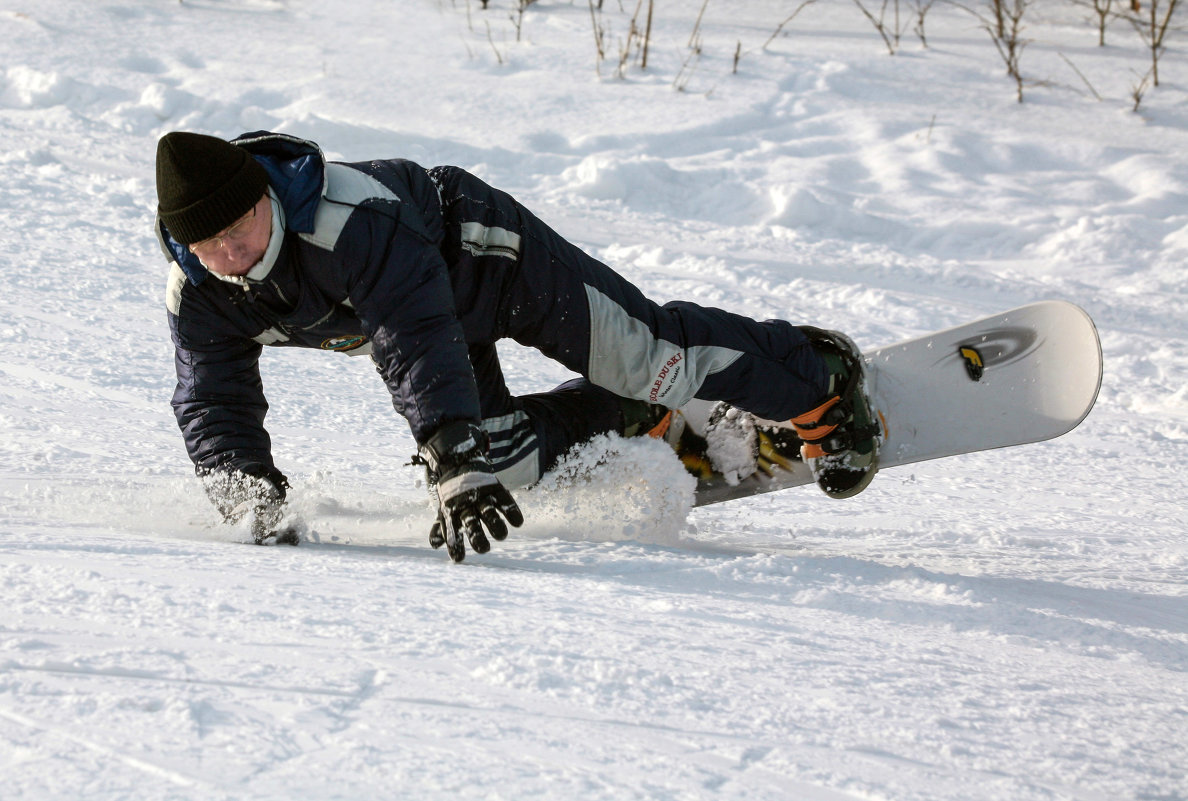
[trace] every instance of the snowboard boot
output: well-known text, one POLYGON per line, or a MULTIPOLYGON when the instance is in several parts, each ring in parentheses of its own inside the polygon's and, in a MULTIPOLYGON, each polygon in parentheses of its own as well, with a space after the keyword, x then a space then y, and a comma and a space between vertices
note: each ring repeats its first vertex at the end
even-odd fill
POLYGON ((867 487, 877 471, 880 429, 867 395, 862 358, 855 344, 842 334, 809 327, 801 327, 825 362, 829 377, 827 395, 815 408, 790 420, 796 432, 804 442, 800 452, 819 486, 830 497, 842 499, 854 496, 867 487))
POLYGON ((620 399, 620 408, 622 419, 621 434, 625 437, 648 437, 662 441, 671 447, 688 471, 699 479, 709 479, 713 474, 713 469, 706 454, 707 446, 706 440, 694 431, 680 411, 636 400, 620 399))
POLYGON ((651 436, 655 438, 664 438, 672 422, 674 414, 669 408, 643 401, 625 398, 620 398, 619 402, 621 419, 620 434, 624 437, 651 436))

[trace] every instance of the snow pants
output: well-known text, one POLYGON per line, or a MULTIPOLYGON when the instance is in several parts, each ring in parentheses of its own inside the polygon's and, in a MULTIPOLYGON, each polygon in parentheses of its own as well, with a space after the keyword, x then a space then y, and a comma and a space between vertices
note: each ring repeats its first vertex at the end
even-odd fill
POLYGON ((765 419, 787 420, 819 405, 827 391, 826 365, 800 329, 783 320, 758 321, 718 309, 680 301, 658 305, 620 275, 563 238, 510 196, 457 167, 438 167, 429 171, 441 194, 445 233, 442 251, 450 270, 458 320, 462 323, 480 395, 484 428, 491 434, 491 461, 504 484, 511 487, 529 485, 576 444, 621 427, 620 397, 634 399, 676 409, 694 398, 725 401, 765 419), (516 397, 507 388, 494 345, 504 337, 537 349, 581 376, 551 391, 516 397))

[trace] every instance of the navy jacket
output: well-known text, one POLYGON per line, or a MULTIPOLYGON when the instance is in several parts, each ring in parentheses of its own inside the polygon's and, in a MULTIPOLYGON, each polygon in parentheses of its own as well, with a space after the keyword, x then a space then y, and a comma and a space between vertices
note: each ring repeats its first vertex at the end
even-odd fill
POLYGON ((444 228, 439 190, 422 166, 399 159, 350 164, 327 163, 315 144, 284 135, 261 132, 234 139, 264 166, 284 215, 283 243, 274 263, 262 279, 230 283, 210 273, 186 247, 174 241, 158 219, 158 236, 172 264, 166 298, 178 380, 172 403, 189 454, 198 471, 273 468, 269 438, 263 425, 267 406, 257 365, 263 345, 308 347, 371 355, 392 395, 395 408, 406 418, 418 443, 422 443, 443 424, 457 420, 480 421, 479 400, 462 327, 455 312, 452 283, 442 251, 444 228))
POLYGON ((678 300, 659 306, 618 274, 560 236, 511 197, 457 167, 424 168, 401 159, 328 164, 315 144, 288 136, 260 132, 233 140, 259 160, 269 174, 273 202, 283 215, 283 240, 271 242, 264 262, 235 284, 213 275, 157 222, 163 249, 173 262, 166 296, 179 380, 172 402, 190 455, 200 472, 231 468, 254 474, 274 469, 264 420, 267 408, 257 364, 263 345, 298 346, 371 355, 419 445, 445 424, 459 420, 482 423, 492 437, 492 457, 500 477, 526 484, 575 443, 619 426, 617 396, 678 408, 693 398, 724 400, 766 419, 788 419, 820 404, 828 382, 826 366, 803 331, 784 320, 760 321, 678 300), (534 348, 588 379, 576 406, 561 392, 513 399, 503 380, 493 344, 505 337, 534 348))

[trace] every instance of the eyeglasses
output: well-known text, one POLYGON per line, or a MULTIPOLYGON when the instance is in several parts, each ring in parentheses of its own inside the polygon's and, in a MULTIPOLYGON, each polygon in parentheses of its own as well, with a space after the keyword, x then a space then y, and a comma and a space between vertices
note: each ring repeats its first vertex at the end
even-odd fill
POLYGON ((189 250, 200 257, 214 255, 227 241, 236 242, 245 239, 251 232, 251 224, 256 215, 256 208, 254 205, 246 215, 242 217, 221 234, 189 245, 189 250))

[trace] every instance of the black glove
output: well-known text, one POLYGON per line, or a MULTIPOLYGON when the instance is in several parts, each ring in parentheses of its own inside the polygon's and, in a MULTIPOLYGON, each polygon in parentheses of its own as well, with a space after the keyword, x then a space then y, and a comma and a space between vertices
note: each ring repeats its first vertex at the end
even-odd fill
POLYGON ((276 543, 296 545, 298 541, 297 533, 291 527, 279 528, 288 486, 287 478, 278 470, 260 465, 251 465, 244 467, 219 469, 199 473, 207 495, 230 525, 250 516, 253 541, 259 545, 276 543))
POLYGON ((486 455, 489 445, 488 435, 480 427, 470 422, 460 421, 444 425, 420 449, 420 456, 427 468, 427 481, 438 505, 438 517, 430 532, 430 543, 435 549, 445 544, 452 561, 461 562, 465 556, 465 544, 461 536, 463 532, 477 554, 490 551, 490 543, 484 531, 484 525, 492 538, 501 541, 507 537, 508 530, 503 518, 513 526, 523 525, 523 515, 508 491, 494 474, 486 455))

